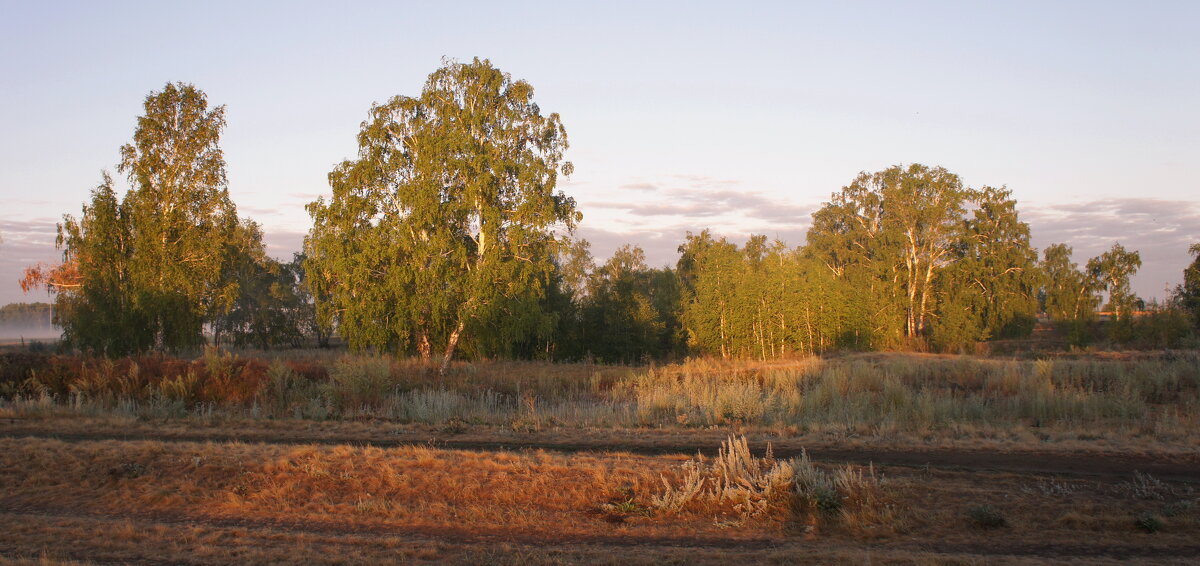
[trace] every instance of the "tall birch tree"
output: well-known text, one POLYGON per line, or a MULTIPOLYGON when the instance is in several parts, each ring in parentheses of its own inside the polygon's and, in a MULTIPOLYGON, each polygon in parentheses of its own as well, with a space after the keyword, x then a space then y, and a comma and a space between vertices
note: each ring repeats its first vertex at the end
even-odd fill
POLYGON ((118 171, 127 175, 131 188, 123 202, 130 223, 130 271, 134 304, 147 318, 154 346, 159 349, 185 348, 203 342, 202 325, 231 304, 237 295, 237 285, 223 277, 227 249, 237 241, 238 219, 236 209, 229 197, 224 157, 218 141, 225 126, 225 106, 210 108, 205 93, 189 84, 169 83, 162 90, 147 96, 132 142, 122 147, 118 171))
POLYGON ((107 173, 80 218, 67 215, 59 226, 58 246, 63 250, 63 263, 48 274, 39 267, 28 270, 22 287, 44 286, 56 295, 57 315, 68 343, 85 350, 112 355, 150 350, 179 350, 203 343, 203 326, 230 305, 237 296, 237 283, 224 276, 228 268, 228 251, 237 240, 238 217, 228 194, 224 158, 218 142, 225 123, 223 106, 209 109, 206 94, 188 83, 167 83, 161 91, 148 94, 131 143, 122 147, 118 170, 127 176, 130 188, 120 200, 107 173))
POLYGON ((341 163, 328 175, 333 194, 306 207, 315 223, 306 240, 307 268, 320 291, 321 311, 328 322, 336 316, 339 331, 355 349, 371 347, 413 351, 431 362, 436 350, 443 372, 464 337, 479 330, 503 334, 510 320, 527 320, 511 310, 531 307, 530 297, 543 295, 552 271, 557 230, 572 230, 581 217, 573 200, 556 190, 559 174, 569 175, 573 166, 563 158, 569 143, 558 113, 544 114, 533 100, 534 87, 495 68, 489 61, 476 59, 469 63, 448 62, 430 75, 418 97, 398 96, 372 107, 360 130, 358 158, 341 163))

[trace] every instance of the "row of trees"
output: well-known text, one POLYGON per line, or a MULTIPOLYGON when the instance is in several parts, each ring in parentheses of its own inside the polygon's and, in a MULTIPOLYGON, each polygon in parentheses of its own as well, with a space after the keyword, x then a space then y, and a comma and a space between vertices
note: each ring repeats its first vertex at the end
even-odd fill
POLYGON ((8 329, 52 330, 52 306, 47 303, 11 303, 0 307, 0 333, 8 329))
MULTIPOLYGON (((372 108, 360 131, 358 155, 330 172, 331 197, 307 205, 314 222, 301 253, 286 264, 265 256, 260 226, 239 216, 229 197, 220 140, 225 108, 210 108, 203 93, 191 85, 171 84, 147 97, 132 143, 121 148, 120 171, 131 188, 120 198, 106 173, 80 217, 66 216, 58 231, 63 264, 29 268, 22 286, 48 288, 56 297, 55 313, 68 345, 107 355, 192 348, 204 342, 206 329, 219 342, 262 348, 299 345, 308 337, 323 343, 335 332, 353 348, 416 354, 443 369, 456 355, 573 358, 627 361, 700 353, 728 357, 775 357, 841 348, 965 347, 983 339, 1028 336, 1039 311, 1082 329, 1090 324, 1104 292, 1115 315, 1114 338, 1122 339, 1137 303, 1128 283, 1141 258, 1118 245, 1079 268, 1066 245, 1049 246, 1040 261, 1008 190, 969 187, 946 169, 914 165, 861 174, 814 214, 806 245, 796 248, 756 235, 740 246, 706 231, 687 235, 675 268, 649 268, 640 248, 624 246, 602 265, 595 265, 586 242, 570 237, 581 218, 573 200, 557 190, 557 179, 571 173, 566 132, 557 113, 544 114, 533 100, 533 87, 478 59, 468 63, 449 62, 430 75, 419 97, 398 96, 372 108)), ((1179 291, 1179 309, 1200 305, 1200 277, 1189 277, 1179 291)))

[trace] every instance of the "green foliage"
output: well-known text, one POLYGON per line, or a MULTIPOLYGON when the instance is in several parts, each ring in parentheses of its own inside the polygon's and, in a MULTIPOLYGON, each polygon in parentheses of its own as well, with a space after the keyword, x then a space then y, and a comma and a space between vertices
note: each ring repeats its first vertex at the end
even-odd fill
POLYGON ((238 221, 235 207, 228 197, 224 160, 218 141, 225 124, 223 106, 209 110, 205 94, 191 85, 169 82, 162 91, 148 95, 131 144, 123 145, 118 170, 127 175, 131 188, 123 200, 118 200, 111 178, 106 174, 79 219, 67 215, 59 226, 58 244, 64 251, 64 271, 69 276, 57 285, 56 314, 68 344, 110 356, 153 349, 174 350, 195 347, 203 342, 202 326, 231 304, 237 295, 237 283, 222 276, 228 262, 227 250, 238 243, 238 221))
POLYGON ((450 62, 430 75, 419 97, 398 96, 373 107, 359 134, 359 158, 339 164, 329 176, 334 196, 327 202, 320 199, 307 207, 315 223, 305 242, 306 262, 322 321, 337 324, 338 331, 356 350, 370 347, 417 353, 429 360, 436 346, 441 352, 444 371, 463 336, 487 334, 493 345, 516 342, 532 330, 548 332, 555 324, 552 315, 531 311, 545 293, 554 267, 555 228, 571 229, 580 218, 573 200, 554 190, 559 173, 570 174, 571 164, 562 160, 568 142, 558 114, 543 115, 533 100, 533 87, 502 72, 486 61, 477 59, 468 64, 450 62))
POLYGON ((1108 293, 1108 301, 1105 308, 1113 314, 1109 327, 1110 337, 1119 342, 1129 342, 1133 337, 1133 312, 1137 309, 1139 301, 1130 288, 1130 278, 1140 267, 1142 263, 1138 251, 1128 251, 1117 242, 1112 248, 1099 256, 1088 261, 1087 268, 1093 279, 1099 282, 1100 288, 1108 293))
POLYGON ((335 330, 354 349, 416 354, 446 371, 457 352, 472 357, 587 358, 616 363, 679 357, 691 353, 764 360, 845 348, 971 351, 979 341, 1030 337, 1040 306, 1075 347, 1092 341, 1100 298, 1107 292, 1109 338, 1124 344, 1176 348, 1190 339, 1182 316, 1200 327, 1200 243, 1171 304, 1135 321, 1141 303, 1129 286, 1142 258, 1118 244, 1080 269, 1063 243, 1048 246, 1040 263, 1010 190, 991 187, 972 189, 944 168, 913 164, 858 175, 814 214, 806 246, 796 249, 754 234, 741 246, 708 232, 687 233, 676 268, 650 269, 640 248, 625 246, 597 268, 584 241, 569 239, 581 217, 573 200, 557 190, 558 175, 570 174, 566 133, 558 114, 542 114, 530 86, 477 58, 469 63, 447 62, 429 76, 418 97, 398 96, 372 107, 358 134, 358 156, 336 166, 328 178, 334 195, 307 205, 314 222, 302 254, 285 264, 265 256, 260 226, 239 219, 229 198, 220 135, 225 125, 224 107, 209 108, 205 94, 189 84, 172 83, 147 97, 132 142, 122 147, 119 168, 131 186, 122 200, 107 173, 78 218, 65 216, 57 238, 65 263, 49 274, 31 268, 23 285, 46 281, 56 296, 54 315, 68 346, 112 356, 134 352, 190 350, 203 343, 206 327, 221 341, 244 347, 298 346, 311 333, 324 345, 335 330))
POLYGON ((1132 330, 1133 336, 1132 341, 1134 345, 1143 348, 1161 349, 1166 348, 1180 348, 1188 346, 1195 333, 1188 313, 1174 304, 1159 305, 1153 304, 1147 307, 1147 312, 1133 321, 1132 330))
POLYGON ((923 347, 926 340, 942 350, 966 350, 979 340, 1029 336, 1036 320, 1038 271, 1028 225, 1019 220, 1015 203, 1006 189, 969 189, 945 169, 916 165, 860 175, 814 215, 807 246, 791 251, 781 242, 768 243, 764 236, 752 236, 742 248, 706 231, 688 237, 680 249, 679 273, 683 298, 682 318, 690 346, 701 352, 721 356, 765 359, 838 348, 923 347), (966 216, 967 206, 974 205, 972 216, 966 216))
POLYGON ((1091 323, 1095 318, 1095 312, 1100 303, 1099 292, 1102 284, 1091 271, 1081 271, 1076 263, 1071 261, 1072 248, 1064 244, 1052 244, 1045 249, 1039 267, 1042 280, 1041 302, 1043 310, 1063 332, 1069 346, 1081 347, 1091 341, 1091 323))
POLYGON ((227 245, 236 244, 238 225, 236 210, 228 195, 225 164, 219 141, 225 122, 223 105, 209 110, 206 95, 191 85, 168 83, 162 91, 148 96, 131 144, 123 146, 118 171, 126 174, 132 187, 121 205, 129 226, 129 274, 133 307, 144 315, 154 347, 172 349, 202 344, 201 325, 230 304, 237 293, 237 285, 222 278, 227 245))
POLYGON ((1157 516, 1149 512, 1144 512, 1136 515, 1134 522, 1134 526, 1138 529, 1144 532, 1153 534, 1162 529, 1163 523, 1157 516))
POLYGON ((62 285, 52 288, 57 294, 55 304, 56 321, 64 330, 64 342, 68 345, 107 355, 116 355, 147 350, 153 346, 154 336, 148 331, 149 323, 146 313, 136 306, 134 289, 130 274, 130 259, 133 254, 127 208, 118 200, 109 175, 105 172, 102 183, 92 193, 91 206, 85 205, 81 219, 66 216, 58 228, 58 246, 63 249, 64 264, 74 271, 75 276, 70 285, 62 285))
POLYGON ((676 351, 678 316, 675 311, 679 303, 679 292, 677 280, 671 269, 649 269, 645 263, 643 249, 626 245, 619 248, 605 264, 594 270, 589 278, 587 296, 582 302, 579 319, 582 348, 600 360, 612 362, 637 362, 645 359, 666 357, 676 351))
POLYGON ((1182 284, 1177 287, 1175 294, 1180 307, 1189 315, 1195 328, 1200 329, 1200 243, 1190 245, 1188 252, 1196 258, 1183 272, 1184 280, 1182 284))
POLYGON ((1037 254, 1030 244, 1030 230, 1027 224, 1019 220, 1016 204, 1008 190, 986 187, 971 194, 976 207, 972 216, 965 220, 962 235, 951 256, 951 263, 936 277, 937 293, 940 299, 931 335, 933 346, 945 351, 963 351, 976 342, 994 338, 1023 338, 1030 334, 1036 321, 1038 278, 1036 266, 1037 254))
POLYGON ((868 309, 876 313, 877 333, 899 339, 915 339, 925 334, 927 325, 935 310, 935 276, 954 260, 953 254, 963 233, 965 208, 974 195, 973 191, 964 187, 957 176, 944 169, 915 164, 905 168, 897 166, 872 174, 862 173, 813 216, 813 225, 808 234, 810 253, 851 286, 870 297, 868 309))
POLYGON ((218 316, 211 326, 217 341, 225 340, 237 346, 266 349, 284 346, 299 347, 305 335, 310 334, 315 324, 315 313, 303 285, 302 259, 298 253, 291 263, 282 263, 267 256, 264 251, 258 226, 250 222, 244 222, 240 228, 239 245, 230 250, 226 275, 237 285, 239 292, 228 311, 218 316))
POLYGON ((726 358, 737 357, 772 358, 823 351, 840 346, 857 346, 870 340, 862 314, 847 299, 847 288, 839 284, 824 266, 779 241, 768 244, 765 236, 752 236, 742 249, 722 238, 715 240, 707 230, 697 235, 689 234, 687 242, 680 247, 681 255, 678 266, 683 296, 682 319, 690 346, 701 352, 726 358))
POLYGON ((967 509, 967 517, 978 527, 987 529, 998 528, 1007 526, 1007 520, 1000 512, 990 505, 985 504, 972 506, 967 509))
POLYGON ((979 192, 963 186, 958 177, 944 169, 915 164, 906 168, 897 166, 875 173, 862 173, 814 214, 805 254, 826 267, 840 285, 854 293, 845 310, 858 345, 918 347, 929 335, 938 347, 954 349, 994 335, 1028 311, 1028 278, 1032 275, 1028 265, 1028 227, 1016 219, 1015 204, 1004 190, 986 188, 979 192), (972 219, 965 216, 969 204, 979 205, 972 219), (991 262, 991 254, 1006 255, 991 262))

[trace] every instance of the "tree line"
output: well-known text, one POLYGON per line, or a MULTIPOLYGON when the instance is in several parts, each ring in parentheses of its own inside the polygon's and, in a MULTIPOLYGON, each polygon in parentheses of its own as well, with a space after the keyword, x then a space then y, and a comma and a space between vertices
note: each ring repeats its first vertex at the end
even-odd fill
POLYGON ((52 306, 47 303, 11 303, 0 307, 0 329, 13 328, 22 328, 42 330, 49 330, 53 328, 52 319, 52 306))
MULTIPOLYGON (((1130 343, 1140 332, 1134 313, 1144 308, 1128 283, 1142 263, 1139 254, 1118 245, 1080 266, 1065 243, 1050 246, 1039 256, 1007 188, 970 188, 944 168, 916 164, 860 174, 816 211, 804 245, 796 247, 758 235, 740 244, 704 231, 686 234, 675 267, 650 268, 641 249, 626 245, 598 266, 586 241, 573 237, 582 214, 556 183, 572 171, 565 128, 558 114, 541 111, 528 84, 477 58, 470 63, 448 62, 429 76, 419 96, 399 96, 372 106, 359 131, 357 156, 335 166, 328 178, 333 193, 306 206, 313 221, 302 251, 287 263, 266 256, 259 224, 239 216, 229 196, 220 136, 225 125, 223 105, 211 109, 202 90, 174 82, 147 97, 131 143, 121 146, 118 169, 130 187, 120 196, 106 172, 79 217, 67 215, 57 229, 62 264, 27 268, 23 289, 46 288, 55 296, 54 313, 68 347, 109 356, 196 348, 208 340, 258 349, 328 342, 335 335, 354 349, 416 355, 443 369, 456 356, 573 359, 631 362, 696 354, 764 359, 842 349, 931 349, 960 352, 984 340, 1028 337, 1043 312, 1078 346, 1093 338, 1097 309, 1109 310, 1108 339, 1130 343)), ((1197 259, 1166 306, 1174 318, 1154 328, 1168 339, 1180 339, 1200 322, 1200 249, 1199 244, 1190 249, 1197 259)))

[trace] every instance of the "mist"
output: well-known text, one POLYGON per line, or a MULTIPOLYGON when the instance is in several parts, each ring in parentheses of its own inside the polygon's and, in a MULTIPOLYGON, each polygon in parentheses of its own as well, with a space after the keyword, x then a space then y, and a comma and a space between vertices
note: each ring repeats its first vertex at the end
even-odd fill
POLYGON ((58 341, 61 337, 61 329, 53 325, 23 324, 12 324, 0 323, 0 344, 8 344, 19 343, 22 339, 26 342, 35 341, 58 341))

